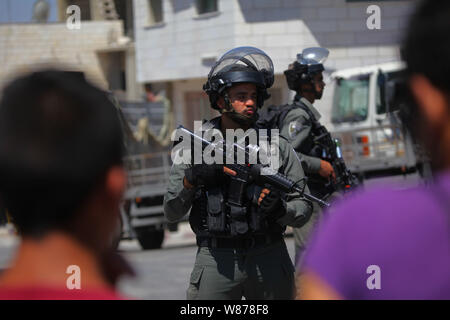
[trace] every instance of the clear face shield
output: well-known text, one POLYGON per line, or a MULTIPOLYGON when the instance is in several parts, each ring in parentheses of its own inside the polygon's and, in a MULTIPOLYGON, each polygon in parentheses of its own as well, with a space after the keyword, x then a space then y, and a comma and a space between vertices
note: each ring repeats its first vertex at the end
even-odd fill
POLYGON ((303 65, 314 66, 312 65, 317 65, 321 64, 322 66, 324 62, 325 62, 329 55, 329 50, 325 48, 319 47, 310 47, 312 48, 307 48, 302 51, 302 52, 303 53, 297 54, 297 62, 303 65))
POLYGON ((219 74, 225 74, 238 66, 247 67, 261 74, 263 79, 263 85, 267 88, 272 87, 274 80, 274 70, 273 63, 269 56, 266 53, 259 49, 254 47, 237 47, 225 53, 216 63, 211 70, 208 76, 208 79, 212 79, 219 74))

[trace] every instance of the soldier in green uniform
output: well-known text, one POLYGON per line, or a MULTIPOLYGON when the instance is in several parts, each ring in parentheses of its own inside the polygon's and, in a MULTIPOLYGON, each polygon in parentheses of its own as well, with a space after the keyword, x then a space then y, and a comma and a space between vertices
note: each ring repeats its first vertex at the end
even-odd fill
MULTIPOLYGON (((328 161, 321 159, 323 150, 314 142, 318 136, 317 129, 320 125, 321 114, 313 105, 314 101, 321 98, 325 85, 323 78, 323 63, 330 52, 324 48, 314 47, 305 49, 297 56, 297 60, 284 72, 289 88, 297 93, 292 104, 287 106, 287 111, 280 127, 281 135, 287 137, 298 156, 308 178, 308 186, 312 194, 324 200, 337 196, 332 183, 337 179, 332 165, 328 161)), ((310 234, 320 217, 321 211, 320 207, 315 205, 312 216, 306 225, 301 228, 293 228, 295 243, 296 263, 300 263, 301 257, 310 234)))
MULTIPOLYGON (((312 204, 297 193, 284 194, 277 190, 259 186, 249 181, 241 191, 243 200, 241 204, 230 202, 231 194, 237 191, 231 189, 230 175, 234 173, 226 165, 216 164, 211 165, 178 163, 179 152, 175 157, 171 170, 167 192, 164 199, 164 209, 166 218, 172 222, 179 220, 190 210, 189 222, 197 238, 198 249, 187 292, 188 299, 280 299, 292 299, 295 291, 294 275, 295 271, 284 241, 283 234, 287 225, 300 227, 308 221, 312 212, 312 204)), ((241 129, 249 131, 255 128, 255 122, 258 116, 257 111, 268 97, 267 89, 273 84, 273 65, 271 59, 261 50, 251 47, 240 47, 226 52, 212 68, 204 88, 210 99, 211 107, 220 111, 221 116, 204 123, 203 126, 219 130, 223 133, 228 129, 241 129)), ((294 181, 300 181, 305 175, 294 151, 287 141, 280 137, 278 147, 280 159, 280 167, 279 171, 294 181)))

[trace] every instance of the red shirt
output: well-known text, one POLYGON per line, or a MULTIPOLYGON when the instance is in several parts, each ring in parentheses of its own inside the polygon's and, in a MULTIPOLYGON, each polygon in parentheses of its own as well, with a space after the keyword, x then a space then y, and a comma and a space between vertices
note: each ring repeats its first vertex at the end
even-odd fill
POLYGON ((0 288, 0 300, 124 300, 126 299, 113 290, 103 289, 90 289, 86 290, 80 289, 62 289, 39 287, 24 287, 22 288, 0 288))

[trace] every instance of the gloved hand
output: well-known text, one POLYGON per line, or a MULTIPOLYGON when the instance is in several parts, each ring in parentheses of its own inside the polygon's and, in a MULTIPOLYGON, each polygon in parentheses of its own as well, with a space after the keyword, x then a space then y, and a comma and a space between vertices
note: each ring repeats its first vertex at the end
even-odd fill
POLYGON ((190 185, 195 186, 207 186, 205 187, 211 186, 220 185, 223 179, 224 174, 223 171, 223 165, 215 164, 210 165, 204 164, 197 164, 185 170, 185 178, 190 185))
POLYGON ((285 214, 285 207, 282 200, 282 193, 276 189, 270 190, 265 187, 262 191, 258 200, 258 203, 260 207, 260 210, 263 214, 272 219, 275 220, 279 218, 285 214))

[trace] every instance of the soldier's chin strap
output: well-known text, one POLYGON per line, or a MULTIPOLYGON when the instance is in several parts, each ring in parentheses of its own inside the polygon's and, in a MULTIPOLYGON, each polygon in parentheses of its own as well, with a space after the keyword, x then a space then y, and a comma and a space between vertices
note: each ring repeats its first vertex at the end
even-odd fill
POLYGON ((221 113, 227 113, 227 116, 232 120, 241 126, 249 127, 255 123, 258 119, 259 118, 259 114, 255 111, 252 117, 251 117, 241 114, 235 111, 231 104, 230 100, 227 93, 225 93, 224 96, 225 105, 225 109, 221 109, 221 113))

